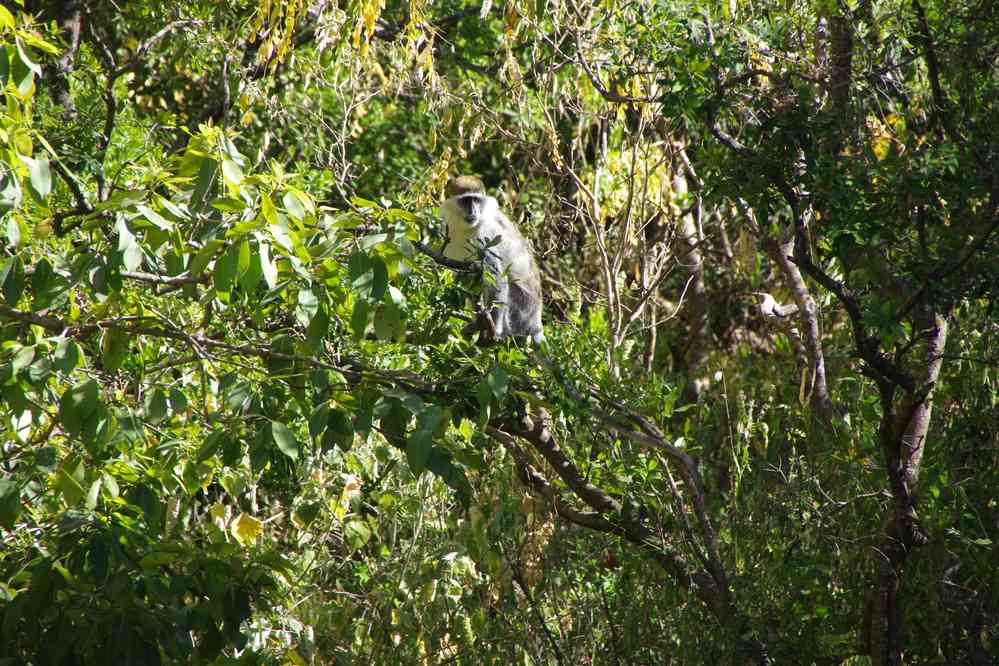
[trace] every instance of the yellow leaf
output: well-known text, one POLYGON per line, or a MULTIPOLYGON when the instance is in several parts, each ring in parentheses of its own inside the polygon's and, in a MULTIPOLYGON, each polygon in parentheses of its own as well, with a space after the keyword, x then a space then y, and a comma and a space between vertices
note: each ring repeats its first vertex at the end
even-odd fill
POLYGON ((231 528, 231 532, 238 542, 245 547, 253 543, 262 534, 263 528, 263 523, 255 518, 245 513, 241 513, 232 524, 231 528))
POLYGON ((37 35, 29 32, 22 32, 21 35, 22 39, 28 44, 46 52, 52 55, 60 55, 60 49, 54 45, 46 41, 37 35))
POLYGON ((223 520, 225 516, 225 506, 221 502, 217 502, 211 506, 209 512, 212 517, 217 520, 223 520))
POLYGON ((505 23, 506 33, 508 37, 512 37, 514 34, 519 24, 520 16, 515 5, 512 0, 507 3, 505 10, 505 23))
POLYGON ((16 25, 15 19, 12 13, 2 5, 0 5, 0 27, 7 27, 11 29, 14 29, 16 25))
POLYGON ((888 137, 881 136, 877 137, 873 137, 871 141, 871 150, 879 161, 884 159, 888 155, 890 144, 890 140, 888 137))
POLYGON ((307 662, 304 659, 295 649, 289 648, 285 653, 283 663, 286 665, 292 664, 296 666, 306 666, 307 662))

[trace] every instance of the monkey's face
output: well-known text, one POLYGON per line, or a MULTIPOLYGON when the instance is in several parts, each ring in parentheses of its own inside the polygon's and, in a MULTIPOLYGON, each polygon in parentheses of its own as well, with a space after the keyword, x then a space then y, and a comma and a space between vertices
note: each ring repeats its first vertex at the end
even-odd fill
POLYGON ((447 199, 441 206, 442 218, 446 226, 446 242, 443 253, 449 258, 468 261, 476 258, 477 254, 475 239, 485 240, 482 236, 487 235, 491 238, 503 232, 500 220, 505 219, 500 212, 496 199, 480 192, 467 192, 447 199))
POLYGON ((473 227, 479 226, 483 221, 495 219, 498 212, 498 203, 495 198, 478 192, 469 192, 453 198, 458 210, 466 223, 473 227))

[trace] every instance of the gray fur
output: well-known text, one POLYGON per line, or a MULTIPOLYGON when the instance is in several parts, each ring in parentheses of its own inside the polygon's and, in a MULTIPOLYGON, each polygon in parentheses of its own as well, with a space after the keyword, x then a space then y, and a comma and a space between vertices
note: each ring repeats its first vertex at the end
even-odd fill
POLYGON ((542 323, 542 304, 540 274, 529 244, 513 223, 499 210, 497 200, 481 191, 467 191, 447 199, 442 205, 441 211, 448 238, 442 253, 449 258, 464 261, 476 260, 482 255, 483 267, 483 299, 497 338, 509 336, 527 336, 538 342, 544 339, 542 323))

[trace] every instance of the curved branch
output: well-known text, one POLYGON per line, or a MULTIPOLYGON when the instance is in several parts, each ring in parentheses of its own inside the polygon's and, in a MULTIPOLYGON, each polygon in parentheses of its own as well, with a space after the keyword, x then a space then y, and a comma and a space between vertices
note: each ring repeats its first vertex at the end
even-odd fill
POLYGON ((442 253, 432 249, 421 241, 418 241, 413 244, 419 251, 432 259, 437 263, 441 265, 454 270, 471 272, 480 270, 478 262, 456 260, 445 257, 442 253))

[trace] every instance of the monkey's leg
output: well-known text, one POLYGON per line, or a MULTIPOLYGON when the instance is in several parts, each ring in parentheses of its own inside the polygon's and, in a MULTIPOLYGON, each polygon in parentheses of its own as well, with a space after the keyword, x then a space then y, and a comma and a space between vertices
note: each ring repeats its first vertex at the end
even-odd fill
POLYGON ((510 284, 498 254, 488 249, 483 260, 483 278, 484 282, 483 291, 486 312, 491 323, 495 339, 498 340, 511 333, 510 325, 510 284))

